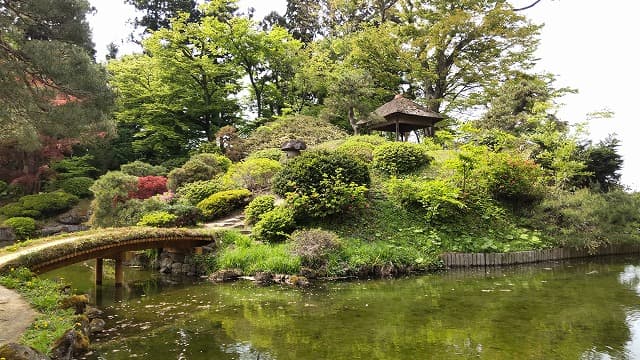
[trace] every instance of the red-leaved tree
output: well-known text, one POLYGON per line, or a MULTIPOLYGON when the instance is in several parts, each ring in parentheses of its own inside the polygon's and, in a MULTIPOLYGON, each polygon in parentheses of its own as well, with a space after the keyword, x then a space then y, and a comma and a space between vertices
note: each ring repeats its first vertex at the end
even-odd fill
POLYGON ((146 176, 144 177, 138 177, 138 188, 136 192, 130 193, 129 197, 139 199, 146 199, 158 194, 161 194, 167 191, 167 178, 162 176, 146 176))

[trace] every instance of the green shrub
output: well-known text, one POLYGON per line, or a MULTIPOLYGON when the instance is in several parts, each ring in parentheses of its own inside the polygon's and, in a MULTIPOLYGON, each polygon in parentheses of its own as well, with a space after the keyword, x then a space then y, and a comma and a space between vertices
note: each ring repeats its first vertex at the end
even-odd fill
POLYGON ((4 193, 8 188, 8 184, 4 181, 0 180, 0 195, 4 193))
POLYGON ((93 178, 99 174, 99 170, 90 163, 95 159, 92 155, 86 155, 82 156, 78 156, 66 158, 52 163, 51 168, 56 171, 58 180, 63 180, 76 177, 89 177, 93 178))
POLYGON ((206 153, 213 154, 221 154, 222 152, 220 146, 214 141, 210 141, 212 142, 203 142, 199 144, 197 148, 194 152, 196 154, 206 153))
POLYGON ((91 192, 90 188, 94 181, 92 178, 86 177, 73 177, 65 180, 61 182, 61 189, 68 193, 76 196, 80 198, 90 197, 93 193, 91 192))
POLYGON ((283 196, 290 192, 298 192, 302 194, 308 194, 313 193, 315 189, 320 188, 321 182, 334 178, 337 174, 341 174, 344 183, 368 186, 370 183, 370 179, 368 169, 364 163, 344 154, 324 152, 325 151, 309 151, 295 158, 286 164, 283 170, 277 175, 273 181, 273 188, 276 193, 283 196))
POLYGON ((390 198, 400 205, 406 207, 421 207, 425 212, 425 217, 427 221, 438 220, 445 220, 451 217, 456 217, 457 213, 466 206, 459 200, 460 194, 460 190, 446 182, 440 180, 426 181, 422 181, 414 179, 392 179, 387 184, 387 190, 390 198))
POLYGON ((247 160, 252 159, 269 159, 277 161, 280 161, 283 157, 283 151, 278 148, 267 148, 269 149, 258 150, 251 153, 247 158, 247 160))
POLYGON ((334 177, 327 177, 320 182, 317 187, 312 188, 310 192, 292 192, 287 194, 287 201, 293 208, 297 218, 301 219, 312 218, 323 218, 346 211, 362 208, 366 202, 366 195, 368 190, 366 186, 353 183, 346 183, 340 170, 334 177))
POLYGON ((166 210, 177 217, 174 223, 174 226, 181 227, 190 226, 194 226, 202 216, 201 211, 195 206, 185 202, 179 201, 178 202, 167 207, 166 206, 166 210))
MULTIPOLYGON (((128 200, 129 196, 137 190, 138 180, 137 176, 128 175, 118 171, 115 171, 107 173, 94 182, 90 189, 94 193, 94 198, 91 204, 92 215, 90 221, 93 226, 102 227, 118 226, 120 222, 117 218, 119 212, 124 203, 128 200)), ((138 218, 133 222, 128 225, 134 225, 140 219, 138 218)))
POLYGON ((253 131, 243 144, 243 149, 247 154, 259 150, 266 149, 279 148, 285 142, 292 139, 296 139, 304 141, 310 147, 322 143, 326 141, 346 138, 347 133, 326 121, 316 117, 302 116, 291 116, 282 118, 267 123, 253 131))
POLYGON ((264 192, 270 189, 272 179, 278 172, 282 170, 282 166, 278 161, 267 159, 255 158, 236 163, 231 166, 223 178, 223 182, 229 182, 240 188, 245 188, 257 193, 264 192))
POLYGON ((427 154, 425 148, 417 144, 402 142, 389 142, 375 148, 373 152, 373 160, 372 167, 384 173, 392 175, 396 175, 409 173, 428 165, 432 159, 427 154))
POLYGON ((131 199, 123 203, 116 204, 113 214, 109 221, 108 225, 102 225, 105 226, 114 226, 118 227, 133 226, 137 224, 142 219, 144 215, 158 211, 168 211, 169 204, 160 200, 156 197, 152 197, 144 200, 138 199, 131 199))
POLYGON ((219 192, 210 196, 196 205, 201 210, 204 217, 209 220, 218 218, 229 214, 234 210, 242 207, 247 204, 252 193, 246 189, 240 189, 236 190, 231 190, 219 192))
POLYGON ((280 242, 286 240, 288 236, 295 228, 294 211, 290 208, 283 206, 278 206, 272 210, 263 214, 261 219, 257 222, 253 228, 253 234, 257 239, 271 243, 280 242))
POLYGON ((263 214, 274 209, 275 207, 275 196, 271 195, 262 195, 256 197, 249 203, 245 209, 245 223, 251 225, 255 224, 257 222, 261 219, 263 214))
POLYGON ((139 226, 164 227, 171 227, 175 226, 175 222, 177 221, 178 217, 165 211, 156 211, 144 215, 141 219, 136 225, 139 226))
POLYGON ((512 202, 520 204, 534 202, 542 198, 541 182, 543 174, 543 170, 536 164, 532 161, 523 159, 518 156, 511 156, 508 154, 500 154, 495 156, 491 163, 489 171, 489 189, 495 198, 499 200, 512 202))
POLYGON ((174 191, 184 184, 197 181, 209 180, 220 174, 225 173, 231 164, 231 161, 223 155, 206 153, 195 155, 181 167, 173 170, 168 174, 168 180, 167 184, 169 188, 174 191))
POLYGON ((176 195, 180 198, 186 199, 188 201, 192 204, 197 204, 208 197, 216 193, 226 189, 223 188, 221 181, 217 180, 205 180, 197 181, 185 184, 176 190, 176 195))
POLYGON ((29 217, 13 217, 4 221, 3 225, 12 229, 13 229, 14 233, 18 239, 25 239, 29 238, 35 234, 36 228, 36 224, 35 220, 29 217))
POLYGON ((335 151, 345 154, 350 155, 366 163, 370 163, 373 159, 373 153, 375 146, 371 144, 366 142, 352 141, 346 141, 338 147, 335 151))
POLYGON ((309 229, 294 232, 291 236, 291 250, 293 254, 300 257, 302 265, 315 269, 327 268, 328 258, 332 253, 338 252, 341 248, 341 243, 339 237, 334 233, 329 231, 318 229, 309 229))
POLYGON ((39 218, 42 214, 36 210, 26 209, 18 202, 14 203, 10 203, 0 208, 0 214, 1 214, 7 217, 28 217, 39 218))
POLYGON ((346 139, 343 144, 360 143, 366 143, 372 145, 376 147, 383 144, 388 142, 388 140, 381 136, 377 135, 355 135, 357 136, 352 136, 346 139))
POLYGON ((126 164, 121 165, 120 168, 121 171, 126 174, 139 177, 152 176, 163 176, 167 175, 167 169, 163 166, 156 166, 137 160, 136 161, 126 164))
POLYGON ((56 192, 28 195, 21 198, 19 200, 23 207, 27 209, 39 211, 41 214, 46 215, 53 214, 67 210, 79 202, 79 197, 60 191, 56 191, 56 192))

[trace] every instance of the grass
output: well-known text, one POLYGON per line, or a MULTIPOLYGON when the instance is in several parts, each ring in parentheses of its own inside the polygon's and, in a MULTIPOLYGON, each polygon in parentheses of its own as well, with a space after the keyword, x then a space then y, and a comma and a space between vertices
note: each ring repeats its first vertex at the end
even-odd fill
POLYGON ((216 265, 218 269, 241 269, 245 275, 252 275, 258 272, 267 272, 289 274, 295 274, 300 271, 301 263, 300 258, 290 253, 287 244, 263 244, 254 242, 244 235, 236 234, 236 242, 220 250, 216 255, 216 265))
POLYGON ((40 279, 28 270, 24 268, 12 269, 5 275, 0 276, 0 284, 18 292, 37 310, 41 313, 34 322, 26 331, 23 335, 20 342, 25 345, 30 346, 43 353, 47 353, 51 350, 51 345, 69 329, 73 328, 76 321, 76 317, 72 309, 63 310, 58 306, 64 297, 60 291, 61 285, 51 280, 40 279))

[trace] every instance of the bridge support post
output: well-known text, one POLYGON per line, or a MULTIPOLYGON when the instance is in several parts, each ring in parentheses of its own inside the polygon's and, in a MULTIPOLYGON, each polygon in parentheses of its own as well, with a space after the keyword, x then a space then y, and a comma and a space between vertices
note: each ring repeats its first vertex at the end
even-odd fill
POLYGON ((103 259, 101 258, 96 258, 95 275, 95 284, 98 285, 102 285, 103 277, 103 259))
POLYGON ((118 287, 122 287, 124 278, 123 259, 123 255, 122 253, 115 255, 115 286, 118 287))

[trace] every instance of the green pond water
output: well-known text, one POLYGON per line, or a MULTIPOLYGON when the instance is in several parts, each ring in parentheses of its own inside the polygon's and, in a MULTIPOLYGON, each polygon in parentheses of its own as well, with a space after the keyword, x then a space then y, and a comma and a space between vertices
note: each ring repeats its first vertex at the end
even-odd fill
POLYGON ((225 284, 216 284, 163 277, 147 271, 126 270, 127 284, 120 290, 115 290, 107 274, 105 284, 97 292, 91 281, 93 274, 89 264, 80 264, 46 274, 50 278, 63 277, 81 292, 87 292, 103 309, 108 329, 93 342, 94 351, 88 359, 460 359, 640 359, 640 257, 611 257, 597 260, 540 264, 533 266, 434 274, 399 279, 320 283, 304 290, 282 286, 258 287, 247 281, 225 284))

